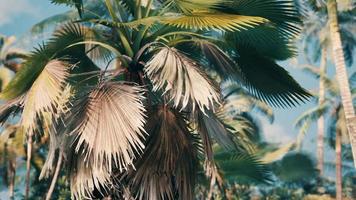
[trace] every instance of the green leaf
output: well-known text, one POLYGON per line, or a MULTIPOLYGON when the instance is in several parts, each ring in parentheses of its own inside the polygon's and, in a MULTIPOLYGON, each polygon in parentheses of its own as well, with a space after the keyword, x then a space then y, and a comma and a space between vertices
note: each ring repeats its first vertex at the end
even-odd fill
POLYGON ((83 0, 51 0, 52 3, 57 4, 63 4, 69 6, 75 6, 77 9, 80 17, 82 17, 83 9, 83 0))
POLYGON ((247 154, 235 153, 225 152, 221 152, 216 154, 215 159, 219 168, 222 171, 223 177, 232 182, 249 183, 253 182, 258 183, 269 183, 272 181, 271 174, 270 170, 268 169, 267 165, 263 164, 258 158, 252 155, 247 154))
POLYGON ((297 24, 301 23, 300 22, 298 11, 296 9, 292 0, 286 0, 282 1, 278 0, 233 0, 231 1, 224 1, 217 9, 223 12, 251 16, 258 16, 267 19, 279 29, 283 36, 288 38, 293 37, 301 31, 297 24))
POLYGON ((241 49, 240 47, 239 52, 239 56, 236 60, 241 71, 243 75, 243 82, 252 93, 254 95, 258 98, 271 104, 275 106, 293 106, 308 99, 311 95, 297 83, 289 73, 284 69, 272 60, 261 55, 255 52, 253 49, 247 48, 241 49))

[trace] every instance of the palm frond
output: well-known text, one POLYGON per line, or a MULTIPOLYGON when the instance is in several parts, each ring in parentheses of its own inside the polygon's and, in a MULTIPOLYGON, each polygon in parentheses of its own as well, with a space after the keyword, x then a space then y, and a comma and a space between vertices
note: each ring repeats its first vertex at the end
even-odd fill
POLYGON ((142 158, 137 161, 136 167, 136 171, 130 171, 128 175, 129 184, 132 192, 137 199, 154 199, 161 200, 166 199, 170 200, 177 199, 183 199, 192 200, 195 181, 195 176, 197 164, 197 153, 193 144, 194 140, 188 128, 183 114, 166 106, 153 107, 150 112, 145 130, 150 130, 150 135, 147 140, 146 148, 142 158))
POLYGON ((198 120, 200 127, 206 129, 209 136, 214 139, 217 143, 228 150, 235 150, 237 149, 237 145, 234 141, 234 137, 232 133, 227 129, 223 123, 213 112, 207 110, 206 114, 200 115, 199 116, 198 120))
POLYGON ((267 20, 260 17, 239 15, 219 13, 201 12, 193 12, 192 14, 186 15, 171 16, 163 18, 160 22, 164 24, 186 29, 211 30, 211 29, 229 31, 237 31, 249 29, 259 25, 267 22, 267 20))
POLYGON ((71 193, 72 199, 78 199, 76 200, 85 199, 95 199, 94 191, 98 191, 101 195, 108 191, 108 189, 112 181, 111 177, 110 170, 107 165, 94 165, 95 161, 94 161, 92 156, 88 158, 83 154, 74 154, 72 158, 69 160, 68 164, 71 193))
POLYGON ((316 122, 320 116, 322 116, 329 111, 330 107, 327 102, 324 103, 316 107, 309 110, 308 110, 299 116, 295 122, 295 127, 299 128, 302 127, 305 122, 309 120, 309 121, 316 122))
POLYGON ((290 142, 290 143, 285 144, 272 151, 266 153, 261 159, 262 162, 265 163, 271 163, 281 159, 282 158, 292 150, 295 148, 295 144, 294 142, 290 142))
POLYGON ((271 104, 275 106, 280 106, 284 107, 289 106, 294 106, 296 103, 303 102, 311 96, 307 91, 298 84, 288 72, 272 60, 261 55, 254 53, 249 47, 244 49, 240 49, 239 56, 236 61, 241 70, 243 74, 244 80, 243 82, 252 93, 254 95, 258 98, 271 104))
POLYGON ((143 25, 150 26, 156 23, 176 27, 180 29, 212 30, 231 31, 231 32, 236 31, 248 30, 255 27, 265 23, 269 20, 260 17, 229 14, 220 13, 202 12, 194 12, 190 14, 175 14, 169 13, 165 15, 161 16, 153 16, 132 21, 128 22, 121 22, 116 25, 120 27, 138 28, 139 25, 143 25))
POLYGON ((63 121, 64 116, 70 113, 69 107, 70 101, 74 95, 73 94, 72 87, 68 84, 63 90, 59 99, 57 103, 57 109, 56 118, 60 119, 51 121, 51 124, 47 124, 48 133, 49 141, 48 154, 47 152, 46 160, 42 167, 41 172, 39 176, 39 180, 44 179, 42 178, 47 178, 54 173, 55 167, 58 160, 58 156, 63 154, 60 152, 64 152, 65 144, 66 139, 67 141, 66 135, 59 131, 65 129, 61 126, 64 126, 63 121), (58 110, 61 111, 62 112, 58 112, 58 110))
POLYGON ((215 8, 213 7, 219 6, 217 5, 223 1, 221 0, 193 0, 189 1, 185 0, 168 0, 164 2, 164 6, 165 5, 169 6, 169 8, 175 10, 179 12, 186 13, 190 13, 194 11, 195 10, 206 10, 210 8, 215 8))
POLYGON ((165 93, 168 93, 174 104, 174 108, 179 106, 183 109, 186 108, 188 104, 194 111, 196 104, 204 112, 205 109, 210 109, 214 108, 214 104, 220 102, 219 94, 216 88, 212 82, 203 71, 200 70, 198 64, 185 55, 173 48, 163 47, 159 51, 147 64, 144 70, 152 82, 154 87, 153 90, 155 91, 163 89, 165 93))
POLYGON ((207 40, 195 40, 195 45, 197 45, 201 50, 203 54, 208 61, 213 67, 215 71, 219 73, 223 78, 232 77, 236 77, 241 80, 240 73, 241 73, 236 66, 237 65, 226 52, 225 52, 217 45, 207 40))
POLYGON ((131 86, 124 83, 116 82, 106 82, 101 84, 82 97, 79 98, 71 111, 72 113, 67 122, 68 126, 74 128, 68 133, 76 136, 75 146, 77 152, 85 154, 88 157, 93 157, 94 166, 106 165, 110 172, 113 167, 118 168, 122 171, 131 165, 137 153, 141 153, 144 148, 143 140, 145 132, 143 128, 145 121, 145 110, 142 102, 144 98, 142 88, 135 86, 131 86))
POLYGON ((231 45, 235 45, 238 52, 241 51, 246 50, 245 47, 249 47, 251 49, 248 51, 253 51, 268 58, 275 60, 285 60, 294 56, 297 54, 297 48, 292 44, 290 39, 286 38, 279 32, 277 28, 276 28, 267 24, 265 25, 261 25, 254 28, 243 31, 237 32, 236 33, 230 32, 225 34, 226 41, 231 42, 231 45))
POLYGON ((258 16, 267 19, 277 26, 284 37, 293 37, 299 32, 299 28, 297 24, 300 23, 299 15, 292 0, 278 1, 280 0, 256 0, 252 1, 248 0, 233 0, 223 2, 217 9, 223 12, 234 13, 238 13, 242 15, 254 16, 258 16))
POLYGON ((35 130, 37 126, 37 121, 38 117, 43 118, 49 113, 50 113, 52 120, 56 120, 56 114, 64 112, 64 110, 58 110, 65 108, 61 105, 58 104, 61 102, 62 93, 69 75, 69 68, 68 64, 62 61, 57 60, 53 60, 48 62, 27 93, 24 100, 24 107, 21 119, 21 124, 30 137, 35 130))
POLYGON ((82 16, 83 8, 83 0, 51 0, 52 3, 57 4, 63 4, 69 6, 75 6, 78 11, 79 15, 82 16))
POLYGON ((242 183, 249 183, 253 182, 258 183, 268 183, 272 182, 271 173, 266 164, 264 164, 255 156, 247 154, 235 153, 225 152, 221 152, 216 154, 215 159, 225 178, 231 182, 236 181, 242 183))
MULTIPOLYGON (((84 45, 68 48, 71 44, 85 40, 85 30, 80 25, 70 24, 66 24, 57 30, 49 41, 43 45, 39 46, 39 48, 34 50, 25 61, 23 65, 16 75, 2 92, 0 95, 0 98, 8 100, 16 97, 21 95, 27 91, 32 85, 36 79, 50 60, 51 59, 65 59, 69 63, 74 64, 78 63, 78 57, 84 60, 85 54, 85 47, 84 45)), ((89 67, 88 63, 84 63, 87 64, 87 68, 89 67)))

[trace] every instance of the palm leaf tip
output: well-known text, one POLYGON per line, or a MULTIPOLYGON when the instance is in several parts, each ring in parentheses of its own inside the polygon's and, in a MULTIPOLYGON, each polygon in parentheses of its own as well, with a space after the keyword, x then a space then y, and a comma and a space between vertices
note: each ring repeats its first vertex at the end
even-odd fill
POLYGON ((3 125, 10 116, 15 114, 16 112, 20 111, 20 110, 23 106, 24 101, 24 97, 23 95, 7 102, 0 107, 0 125, 3 125))
POLYGON ((105 165, 109 166, 109 172, 112 166, 118 167, 121 171, 131 164, 136 155, 142 152, 144 145, 142 141, 144 137, 145 109, 142 102, 144 98, 143 93, 143 88, 129 85, 119 82, 109 82, 101 84, 97 87, 93 89, 86 95, 75 103, 73 115, 69 120, 69 127, 75 127, 70 133, 76 135, 76 152, 80 151, 84 149, 84 153, 88 156, 94 156, 93 162, 95 166, 105 165))
POLYGON ((169 95, 175 107, 181 106, 181 110, 185 108, 189 105, 194 111, 196 104, 203 111, 206 109, 213 109, 215 104, 220 102, 220 94, 214 84, 203 71, 199 69, 199 65, 193 60, 173 48, 163 47, 147 64, 144 70, 153 83, 153 91, 162 90, 169 95))
POLYGON ((101 194, 107 193, 110 184, 112 180, 111 175, 108 168, 102 165, 96 166, 91 164, 95 161, 93 161, 93 157, 89 158, 85 158, 83 154, 75 156, 75 157, 71 159, 77 159, 69 162, 70 167, 70 181, 71 193, 72 199, 96 199, 93 191, 97 191, 101 194))

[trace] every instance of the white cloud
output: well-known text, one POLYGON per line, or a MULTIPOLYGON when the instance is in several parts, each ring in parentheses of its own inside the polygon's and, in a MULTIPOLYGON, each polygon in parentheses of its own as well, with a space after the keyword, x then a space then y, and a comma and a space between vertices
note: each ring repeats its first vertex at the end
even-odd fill
POLYGON ((12 18, 17 15, 23 14, 35 16, 37 15, 36 9, 32 4, 31 6, 30 0, 0 0, 0 26, 7 24, 12 22, 12 18))
POLYGON ((265 140, 268 142, 275 143, 287 143, 294 140, 293 136, 291 135, 290 131, 286 130, 282 125, 275 122, 276 123, 270 124, 269 121, 266 119, 262 118, 261 120, 261 124, 265 140))

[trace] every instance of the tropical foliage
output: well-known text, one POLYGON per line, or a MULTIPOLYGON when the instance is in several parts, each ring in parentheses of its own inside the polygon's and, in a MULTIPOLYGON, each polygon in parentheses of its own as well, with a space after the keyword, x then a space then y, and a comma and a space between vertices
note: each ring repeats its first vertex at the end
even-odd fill
MULTIPOLYGON (((27 137, 27 171, 31 168, 32 142, 37 142, 45 135, 49 135, 49 150, 40 178, 52 177, 55 182, 62 164, 66 168, 73 198, 100 198, 106 196, 145 199, 193 199, 193 193, 200 164, 204 163, 203 168, 212 185, 219 179, 218 168, 225 169, 224 163, 218 164, 213 153, 215 144, 236 153, 237 163, 254 166, 255 171, 260 171, 261 177, 257 174, 255 179, 266 180, 261 163, 254 156, 253 145, 249 145, 248 141, 254 140, 249 122, 253 119, 237 109, 227 97, 236 94, 247 94, 251 96, 248 106, 259 108, 268 114, 268 110, 261 100, 275 106, 292 106, 304 101, 310 96, 277 62, 294 56, 296 51, 291 42, 299 32, 299 17, 292 1, 265 0, 261 1, 183 1, 179 0, 155 1, 54 1, 76 7, 80 15, 62 18, 69 22, 56 28, 51 38, 30 53, 15 76, 0 95, 6 101, 1 110, 1 119, 4 123, 10 116, 20 116, 17 126, 27 137), (220 91, 227 81, 239 86, 224 97, 220 91), (233 122, 247 126, 234 126, 233 122)), ((30 175, 28 171, 26 198, 29 194, 30 175)))

